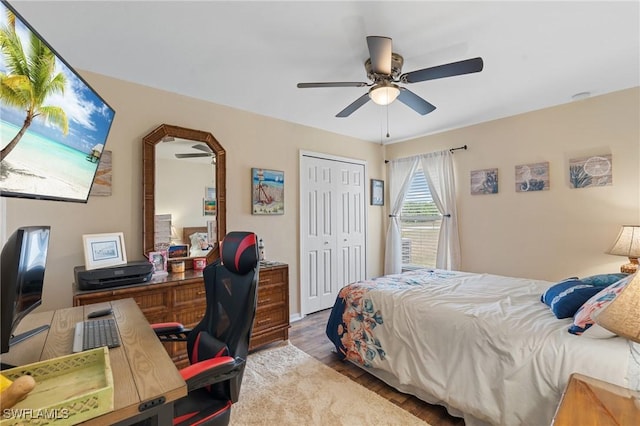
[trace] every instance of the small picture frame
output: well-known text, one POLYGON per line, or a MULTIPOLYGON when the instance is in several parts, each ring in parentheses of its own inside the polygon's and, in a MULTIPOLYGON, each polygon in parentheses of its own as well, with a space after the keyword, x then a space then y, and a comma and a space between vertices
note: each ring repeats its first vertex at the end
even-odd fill
POLYGON ((376 206, 384 206, 384 180, 372 179, 370 181, 370 204, 376 206))
POLYGON ((189 257, 189 245, 173 245, 168 248, 167 252, 168 254, 168 258, 171 259, 189 257))
POLYGON ((215 200, 216 198, 216 189, 217 188, 208 186, 206 187, 205 188, 205 194, 204 198, 212 200, 211 199, 215 200))
POLYGON ((85 261, 85 269, 90 270, 121 265, 127 263, 123 232, 118 233, 90 234, 86 234, 82 236, 83 240, 83 244, 85 261))
POLYGON ((153 266, 153 275, 156 276, 164 275, 168 274, 167 263, 167 251, 163 250, 159 251, 153 251, 148 253, 148 257, 149 261, 153 266))
POLYGON ((206 216, 215 216, 217 211, 216 203, 216 199, 212 199, 203 199, 203 215, 206 216))

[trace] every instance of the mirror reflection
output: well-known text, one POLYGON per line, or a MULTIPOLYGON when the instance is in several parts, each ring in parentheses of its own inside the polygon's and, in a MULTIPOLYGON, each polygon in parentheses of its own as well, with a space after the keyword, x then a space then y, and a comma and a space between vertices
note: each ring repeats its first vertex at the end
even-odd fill
POLYGON ((169 259, 191 257, 206 257, 209 264, 219 257, 219 248, 217 243, 226 232, 225 151, 211 133, 207 132, 163 124, 143 138, 143 234, 145 255, 154 251, 167 250, 169 259))
POLYGON ((169 235, 164 235, 164 241, 159 241, 160 234, 156 233, 155 247, 163 243, 167 245, 189 245, 187 256, 192 257, 206 256, 216 243, 216 221, 217 211, 215 171, 216 165, 216 155, 205 143, 180 138, 170 139, 156 145, 155 150, 156 163, 155 172, 155 214, 170 220, 169 235))

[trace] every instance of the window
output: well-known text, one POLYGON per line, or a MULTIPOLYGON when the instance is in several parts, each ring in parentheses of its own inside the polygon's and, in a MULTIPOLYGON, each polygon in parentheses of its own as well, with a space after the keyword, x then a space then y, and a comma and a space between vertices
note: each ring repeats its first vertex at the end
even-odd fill
POLYGON ((400 223, 402 242, 402 271, 422 267, 436 267, 436 261, 437 247, 442 216, 433 201, 423 170, 419 168, 413 176, 408 193, 404 201, 400 215, 400 223))

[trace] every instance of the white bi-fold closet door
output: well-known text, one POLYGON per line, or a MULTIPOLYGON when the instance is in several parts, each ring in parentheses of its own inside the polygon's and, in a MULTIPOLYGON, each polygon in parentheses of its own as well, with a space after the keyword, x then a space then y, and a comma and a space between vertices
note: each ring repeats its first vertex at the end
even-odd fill
POLYGON ((300 267, 301 307, 303 315, 332 307, 339 290, 349 283, 364 279, 366 271, 366 204, 365 163, 362 161, 307 152, 301 152, 300 161, 300 216, 301 260, 300 267))

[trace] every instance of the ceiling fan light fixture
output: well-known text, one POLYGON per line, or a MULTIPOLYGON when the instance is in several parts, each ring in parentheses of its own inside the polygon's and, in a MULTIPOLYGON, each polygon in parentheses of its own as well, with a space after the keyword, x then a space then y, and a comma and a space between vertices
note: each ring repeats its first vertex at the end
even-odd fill
POLYGON ((397 85, 386 82, 375 85, 371 88, 369 92, 369 96, 373 102, 377 104, 382 106, 387 105, 391 103, 399 96, 400 90, 397 85))

